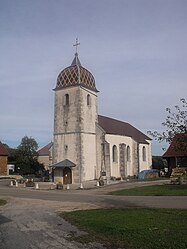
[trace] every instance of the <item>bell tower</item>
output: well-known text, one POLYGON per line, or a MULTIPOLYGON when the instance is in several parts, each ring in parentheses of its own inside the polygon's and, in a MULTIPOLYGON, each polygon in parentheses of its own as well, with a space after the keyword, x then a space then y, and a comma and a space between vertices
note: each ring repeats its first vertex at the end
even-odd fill
POLYGON ((74 163, 76 165, 72 169, 72 183, 81 183, 87 180, 92 180, 95 178, 96 164, 96 122, 98 121, 97 106, 97 90, 95 84, 95 80, 92 74, 87 69, 82 66, 78 57, 77 48, 79 44, 77 39, 75 44, 76 50, 75 56, 70 66, 61 71, 57 78, 57 81, 55 89, 54 120, 54 136, 53 159, 53 163, 59 163, 67 159, 74 163))

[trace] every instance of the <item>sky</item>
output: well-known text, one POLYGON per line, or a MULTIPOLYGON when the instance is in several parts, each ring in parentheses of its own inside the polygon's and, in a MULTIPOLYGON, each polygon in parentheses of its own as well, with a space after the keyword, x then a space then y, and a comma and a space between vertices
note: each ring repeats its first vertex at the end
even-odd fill
MULTIPOLYGON (((0 0, 0 141, 12 147, 18 146, 24 136, 34 137, 40 148, 53 140, 54 90, 58 74, 72 63, 75 52, 73 45, 77 36, 80 43, 78 51, 81 64, 93 74, 99 91, 98 96, 98 110, 99 114, 128 122, 146 134, 149 130, 163 131, 162 123, 167 115, 166 108, 180 104, 180 98, 186 98, 187 90, 187 0, 181 0, 69 0, 0 0)), ((163 148, 167 148, 168 144, 160 144, 153 140, 152 155, 163 155, 163 148)))

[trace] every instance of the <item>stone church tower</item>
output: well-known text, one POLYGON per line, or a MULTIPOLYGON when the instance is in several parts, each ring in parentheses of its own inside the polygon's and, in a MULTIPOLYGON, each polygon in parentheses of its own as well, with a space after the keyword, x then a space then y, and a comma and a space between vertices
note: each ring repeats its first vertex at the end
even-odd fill
POLYGON ((69 183, 82 183, 83 181, 95 179, 96 169, 96 123, 98 122, 97 105, 97 91, 93 75, 85 68, 81 64, 79 60, 77 50, 75 56, 70 66, 61 71, 58 76, 55 91, 54 121, 54 135, 53 158, 53 164, 60 165, 60 167, 65 168, 64 162, 70 163, 70 167, 67 167, 67 176, 69 176, 69 183), (71 162, 75 166, 71 168, 71 162))
POLYGON ((79 183, 81 184, 86 181, 103 178, 107 183, 112 179, 125 179, 131 176, 137 175, 139 171, 150 169, 152 161, 151 144, 151 139, 129 123, 104 116, 98 115, 97 110, 97 90, 94 77, 87 69, 82 66, 79 60, 77 50, 78 43, 76 40, 76 53, 71 65, 61 71, 57 78, 56 86, 54 90, 55 94, 54 113, 54 138, 52 148, 53 163, 51 164, 53 178, 56 183, 60 182, 63 184, 79 183))

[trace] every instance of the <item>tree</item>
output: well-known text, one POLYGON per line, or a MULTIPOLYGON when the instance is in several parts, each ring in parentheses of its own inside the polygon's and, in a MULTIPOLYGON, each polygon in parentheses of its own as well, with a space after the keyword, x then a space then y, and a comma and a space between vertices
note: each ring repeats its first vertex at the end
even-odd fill
POLYGON ((155 169, 162 170, 167 167, 167 161, 165 160, 160 156, 152 156, 152 168, 155 169))
POLYGON ((178 144, 178 148, 175 149, 186 150, 187 150, 187 109, 186 111, 187 106, 187 102, 183 97, 180 101, 181 106, 176 105, 174 110, 173 112, 170 108, 166 108, 166 112, 168 113, 166 119, 162 124, 162 126, 164 126, 166 130, 164 132, 160 133, 156 131, 148 131, 148 134, 155 138, 158 142, 162 142, 165 141, 169 143, 171 143, 175 138, 175 144, 178 144), (181 146, 182 143, 182 148, 181 146))
POLYGON ((38 171, 43 169, 43 165, 40 164, 37 160, 37 153, 38 145, 34 138, 25 136, 26 137, 23 137, 20 144, 16 150, 14 151, 14 155, 11 155, 14 157, 16 164, 16 172, 22 174, 36 174, 38 171))

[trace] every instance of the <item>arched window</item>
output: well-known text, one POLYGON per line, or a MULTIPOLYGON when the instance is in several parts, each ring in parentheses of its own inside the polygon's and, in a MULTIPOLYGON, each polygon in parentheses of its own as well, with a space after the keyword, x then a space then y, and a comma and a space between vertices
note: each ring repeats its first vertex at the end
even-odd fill
POLYGON ((144 147, 143 145, 142 154, 143 161, 146 161, 146 150, 145 145, 144 147))
POLYGON ((117 162, 117 146, 115 144, 113 147, 113 162, 117 162))
POLYGON ((91 98, 89 94, 87 96, 87 106, 90 106, 91 104, 91 98))
POLYGON ((65 94, 65 104, 66 106, 69 105, 69 94, 65 94))
POLYGON ((127 146, 127 161, 130 161, 131 159, 130 152, 130 148, 131 147, 127 146))

